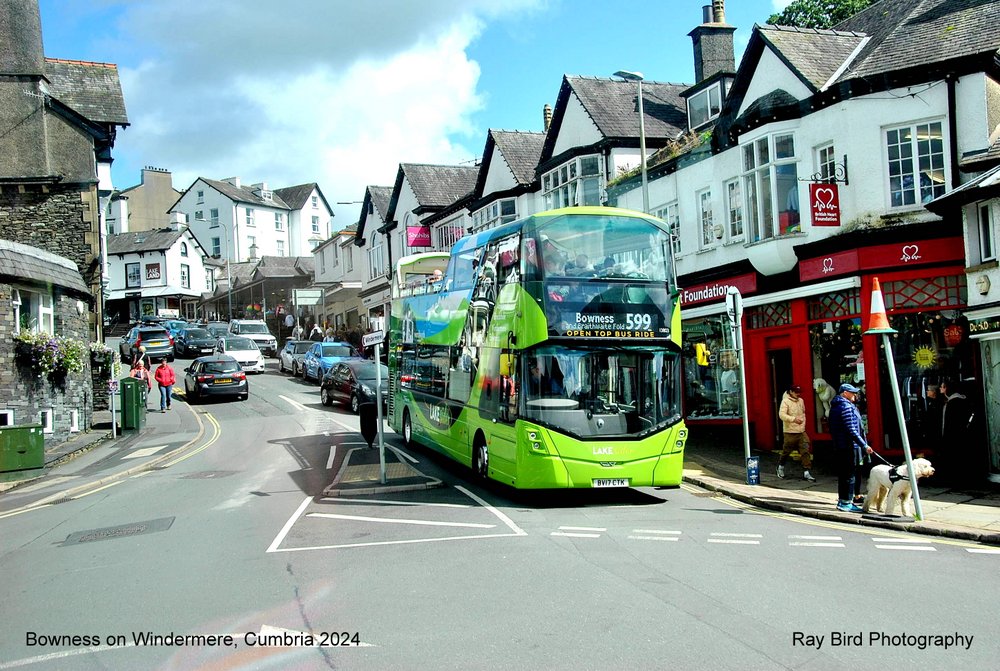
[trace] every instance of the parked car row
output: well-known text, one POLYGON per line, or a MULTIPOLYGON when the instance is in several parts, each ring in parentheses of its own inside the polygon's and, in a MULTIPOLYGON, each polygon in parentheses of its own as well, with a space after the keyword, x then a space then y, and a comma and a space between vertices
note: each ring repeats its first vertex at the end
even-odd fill
POLYGON ((288 340, 279 353, 279 370, 297 376, 302 375, 304 380, 317 380, 320 385, 320 396, 322 404, 329 407, 335 402, 344 404, 357 414, 362 404, 375 401, 376 374, 381 375, 381 394, 384 409, 388 398, 388 367, 383 364, 362 358, 360 354, 349 342, 315 342, 307 340, 288 340))

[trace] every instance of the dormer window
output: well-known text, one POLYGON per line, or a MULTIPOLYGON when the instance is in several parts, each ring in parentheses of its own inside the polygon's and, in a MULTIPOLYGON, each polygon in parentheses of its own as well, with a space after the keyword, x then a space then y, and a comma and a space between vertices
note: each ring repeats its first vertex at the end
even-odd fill
POLYGON ((721 112, 723 94, 721 82, 717 82, 689 97, 687 104, 689 129, 694 130, 717 118, 721 112))

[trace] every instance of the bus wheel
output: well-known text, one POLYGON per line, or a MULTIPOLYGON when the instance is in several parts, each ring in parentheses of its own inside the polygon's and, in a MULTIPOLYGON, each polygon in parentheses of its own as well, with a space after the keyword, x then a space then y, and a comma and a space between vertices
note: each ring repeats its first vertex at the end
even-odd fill
POLYGON ((412 444, 412 424, 409 411, 407 408, 404 412, 402 423, 402 432, 405 446, 410 447, 412 444))
POLYGON ((475 475, 479 478, 484 480, 488 479, 488 450, 485 439, 480 434, 476 439, 474 444, 472 465, 475 475))

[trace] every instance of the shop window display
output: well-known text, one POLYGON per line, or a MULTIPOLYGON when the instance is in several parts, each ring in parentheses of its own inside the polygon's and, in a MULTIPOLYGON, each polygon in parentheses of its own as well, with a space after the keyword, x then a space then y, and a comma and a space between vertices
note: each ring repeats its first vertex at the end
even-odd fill
MULTIPOLYGON (((865 380, 860 318, 849 318, 821 322, 809 326, 813 365, 813 377, 812 384, 814 392, 815 414, 817 425, 822 433, 829 433, 828 420, 830 405, 838 387, 843 383, 850 383, 863 388, 865 380)), ((864 411, 861 415, 866 418, 864 411)))
POLYGON ((687 417, 699 419, 723 418, 730 419, 741 417, 740 374, 737 352, 727 318, 723 316, 714 316, 685 321, 683 330, 684 408, 687 417))

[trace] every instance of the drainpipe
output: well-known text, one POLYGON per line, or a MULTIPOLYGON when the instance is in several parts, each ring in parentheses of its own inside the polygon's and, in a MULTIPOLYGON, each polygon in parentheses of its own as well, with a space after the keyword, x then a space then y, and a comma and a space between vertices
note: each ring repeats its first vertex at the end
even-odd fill
POLYGON ((956 93, 957 77, 952 73, 948 73, 945 78, 947 89, 948 123, 949 140, 951 147, 950 157, 951 169, 951 189, 957 188, 961 183, 959 176, 958 136, 957 125, 956 93))

